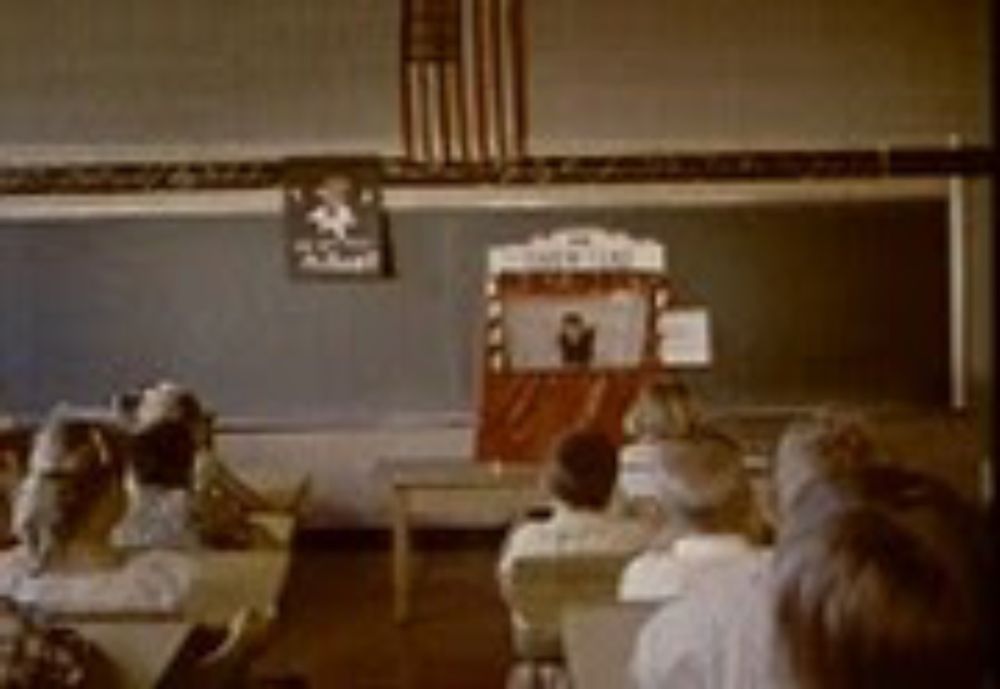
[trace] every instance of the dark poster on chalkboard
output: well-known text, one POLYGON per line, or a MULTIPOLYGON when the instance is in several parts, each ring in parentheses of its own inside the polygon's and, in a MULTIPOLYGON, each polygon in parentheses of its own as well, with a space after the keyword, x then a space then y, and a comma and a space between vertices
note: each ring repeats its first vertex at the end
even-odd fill
POLYGON ((287 181, 284 192, 286 237, 286 249, 292 278, 301 279, 379 278, 390 273, 387 233, 378 169, 375 164, 363 162, 330 166, 308 161, 288 163, 287 181))

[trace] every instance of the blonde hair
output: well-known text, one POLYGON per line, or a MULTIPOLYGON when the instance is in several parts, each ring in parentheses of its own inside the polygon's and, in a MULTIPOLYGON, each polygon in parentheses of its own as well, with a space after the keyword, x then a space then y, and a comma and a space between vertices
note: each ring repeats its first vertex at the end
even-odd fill
POLYGON ((773 565, 777 646, 796 686, 806 689, 869 689, 887 686, 930 689, 942 686, 981 687, 988 668, 990 550, 982 514, 943 482, 900 467, 885 464, 858 466, 837 485, 816 483, 804 495, 810 518, 799 512, 780 536, 773 565))
POLYGON ((684 528, 710 532, 734 532, 754 536, 755 512, 750 482, 743 466, 739 447, 734 440, 720 433, 706 433, 695 439, 687 439, 671 444, 671 451, 664 456, 662 477, 659 486, 660 500, 666 512, 684 528))
POLYGON ((689 437, 694 434, 697 426, 697 416, 691 402, 689 390, 683 382, 675 378, 665 378, 652 381, 643 386, 623 417, 623 431, 630 437, 678 438, 689 437))

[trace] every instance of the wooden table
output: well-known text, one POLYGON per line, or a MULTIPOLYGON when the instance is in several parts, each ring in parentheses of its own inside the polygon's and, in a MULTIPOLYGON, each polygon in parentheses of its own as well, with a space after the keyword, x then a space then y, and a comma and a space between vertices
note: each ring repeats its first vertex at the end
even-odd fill
POLYGON ((423 522, 437 520, 453 523, 457 520, 476 523, 486 521, 505 524, 542 499, 537 465, 481 463, 469 460, 419 459, 389 459, 384 462, 392 492, 392 522, 393 544, 392 570, 395 620, 400 623, 409 620, 412 588, 412 531, 418 520, 423 522))
POLYGON ((253 512, 248 518, 266 533, 268 542, 252 548, 231 550, 205 549, 193 550, 191 556, 196 560, 196 575, 191 594, 185 604, 183 616, 190 621, 216 626, 225 626, 242 608, 255 608, 260 614, 277 616, 281 600, 290 572, 293 556, 293 543, 296 527, 296 517, 292 511, 253 512))
POLYGON ((97 644, 116 668, 120 689, 154 689, 163 679, 193 628, 191 623, 172 621, 135 621, 115 620, 111 621, 73 623, 72 627, 87 639, 97 644))
POLYGON ((618 603, 613 604, 575 608, 568 610, 563 620, 562 633, 566 662, 573 689, 627 689, 635 685, 629 672, 634 643, 641 628, 657 608, 657 604, 641 603, 618 603))

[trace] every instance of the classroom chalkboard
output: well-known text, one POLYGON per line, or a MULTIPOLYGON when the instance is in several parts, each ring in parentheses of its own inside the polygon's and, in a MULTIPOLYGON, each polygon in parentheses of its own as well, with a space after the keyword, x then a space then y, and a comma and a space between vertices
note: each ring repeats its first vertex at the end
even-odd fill
POLYGON ((225 418, 307 423, 370 422, 421 415, 471 415, 475 408, 485 248, 565 225, 598 224, 666 242, 671 279, 681 303, 704 305, 711 310, 714 362, 710 369, 690 373, 691 384, 713 404, 724 406, 792 405, 831 402, 874 404, 945 404, 949 394, 947 208, 944 198, 627 208, 427 209, 391 211, 388 223, 396 274, 385 280, 303 283, 290 279, 284 257, 281 215, 0 221, 0 408, 36 415, 60 400, 95 404, 117 389, 159 377, 173 377, 200 389, 225 418))

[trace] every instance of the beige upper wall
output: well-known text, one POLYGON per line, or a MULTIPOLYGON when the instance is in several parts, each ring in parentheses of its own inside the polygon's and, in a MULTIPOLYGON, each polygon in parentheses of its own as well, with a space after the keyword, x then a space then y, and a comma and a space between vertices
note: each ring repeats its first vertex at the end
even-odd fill
POLYGON ((145 158, 144 150, 199 156, 217 151, 252 154, 256 151, 333 150, 384 150, 393 146, 396 129, 396 3, 386 0, 246 0, 237 3, 214 0, 86 0, 72 1, 5 2, 0 35, 0 146, 30 151, 60 147, 84 157, 92 146, 114 146, 145 158))
MULTIPOLYGON (((532 132, 534 152, 735 146, 848 146, 887 143, 940 143, 953 131, 974 142, 987 142, 988 0, 625 0, 538 0, 528 3, 532 132)), ((127 0, 37 0, 5 4, 0 34, 0 153, 105 156, 111 147, 140 156, 276 153, 316 150, 398 153, 397 108, 398 2, 390 0, 245 0, 239 3, 179 0, 168 3, 127 0)))
POLYGON ((549 0, 532 5, 534 129, 538 145, 553 149, 642 147, 693 148, 708 146, 860 146, 896 143, 943 143, 951 131, 970 141, 987 141, 989 38, 988 3, 983 0, 768 0, 628 0, 621 2, 549 0))

